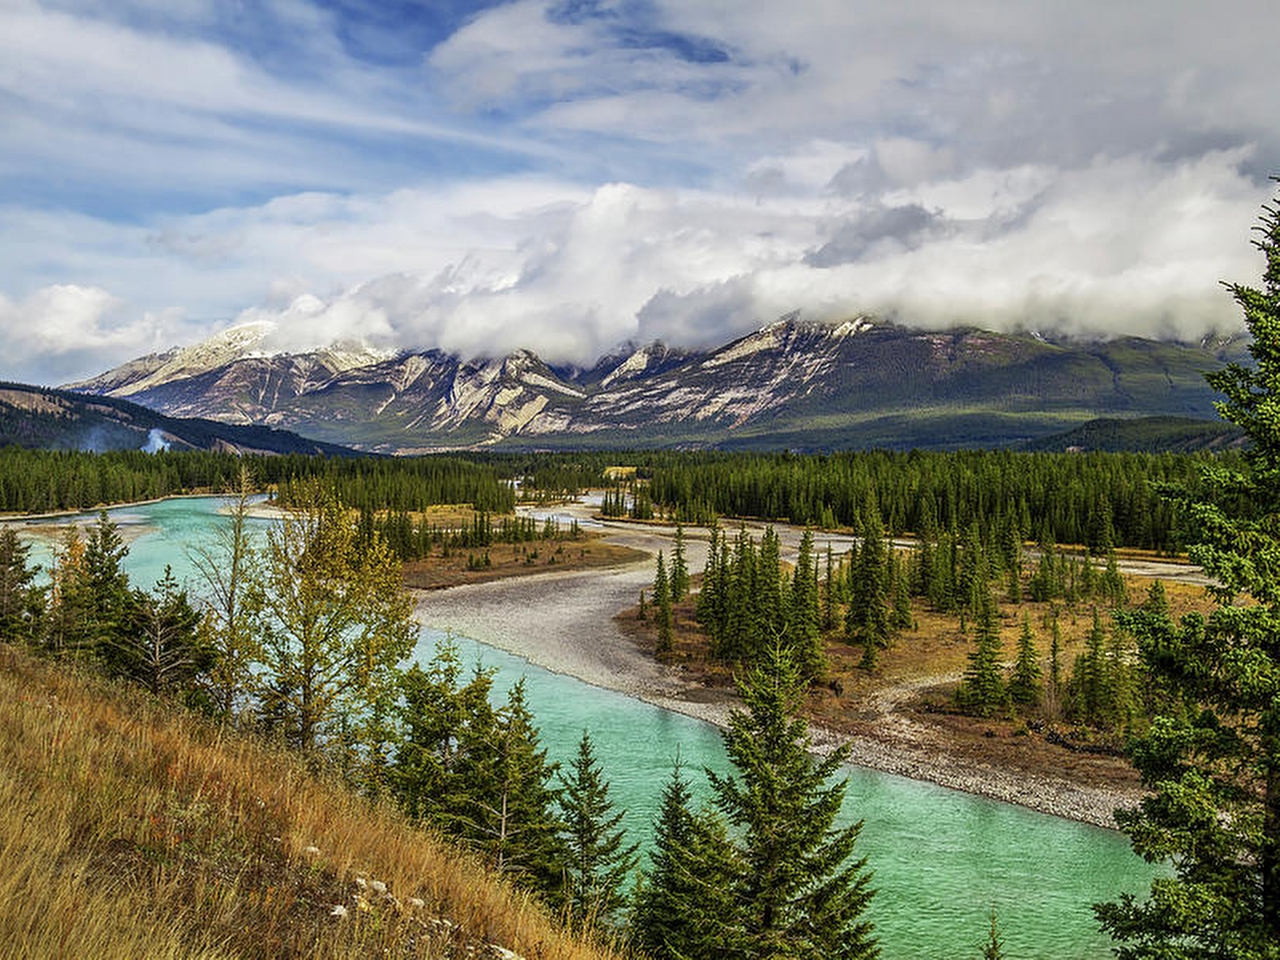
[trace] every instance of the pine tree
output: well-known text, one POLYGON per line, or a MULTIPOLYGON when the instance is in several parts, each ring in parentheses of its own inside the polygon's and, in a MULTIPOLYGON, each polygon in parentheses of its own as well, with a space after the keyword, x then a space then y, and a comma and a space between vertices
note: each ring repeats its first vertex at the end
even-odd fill
POLYGON ((1231 365, 1207 379, 1227 399, 1218 405, 1221 416, 1241 427, 1251 442, 1240 470, 1214 463, 1205 469, 1200 500, 1184 492, 1176 501, 1182 519, 1192 528, 1190 555, 1216 582, 1210 591, 1218 605, 1207 618, 1190 614, 1175 626, 1166 615, 1141 610, 1118 615, 1118 621, 1136 637, 1147 669, 1170 696, 1146 733, 1135 741, 1130 754, 1151 794, 1135 812, 1116 814, 1138 853, 1151 861, 1170 865, 1172 872, 1153 881, 1149 899, 1129 897, 1094 907, 1105 931, 1121 943, 1116 952, 1122 960, 1154 957, 1271 960, 1280 956, 1280 644, 1280 579, 1276 573, 1280 542, 1280 417, 1277 413, 1277 385, 1280 381, 1280 209, 1266 206, 1257 245, 1266 258, 1263 288, 1230 286, 1254 339, 1249 348, 1256 366, 1231 365))
POLYGON ((968 656, 968 665, 956 694, 958 702, 966 708, 984 716, 990 716, 1007 703, 1007 693, 1001 676, 1000 655, 1002 645, 1000 639, 994 603, 988 593, 987 600, 979 601, 980 607, 977 617, 973 649, 968 656))
POLYGON ((617 828, 625 813, 614 813, 609 796, 609 783, 603 779, 589 734, 585 729, 568 776, 561 774, 561 791, 558 799, 563 826, 563 842, 566 849, 564 896, 571 918, 589 927, 610 922, 626 902, 621 888, 636 865, 638 845, 624 846, 624 831, 617 828))
POLYGON ((1002 938, 1000 936, 994 904, 990 909, 989 920, 988 936, 984 945, 982 954, 983 960, 1003 960, 1004 955, 1002 938))
POLYGON ((1013 675, 1008 685, 1008 693, 1013 702, 1025 706, 1037 704, 1040 699, 1042 691, 1041 684, 1042 673, 1031 627, 1028 617, 1024 615, 1021 633, 1019 637, 1017 658, 1014 666, 1013 675))
POLYGON ((651 960, 719 960, 729 939, 730 921, 736 911, 732 879, 742 872, 722 821, 714 811, 690 811, 691 794, 677 755, 671 778, 664 787, 650 856, 651 868, 645 871, 635 893, 631 927, 635 942, 651 960))
POLYGON ((487 769, 489 752, 496 741, 496 716, 490 701, 493 672, 477 666, 465 684, 458 649, 451 637, 440 642, 425 670, 415 663, 399 677, 399 733, 388 779, 394 799, 412 820, 427 822, 449 834, 467 837, 473 801, 468 788, 482 777, 480 772, 487 769))
POLYGON ((206 673, 214 663, 214 652, 200 640, 197 628, 201 617, 190 605, 186 592, 180 589, 170 567, 166 565, 164 574, 150 594, 137 590, 128 608, 130 620, 111 641, 115 647, 109 661, 114 664, 119 674, 141 684, 155 696, 168 695, 184 690, 191 694, 195 678, 206 673))
POLYGON ((812 532, 806 528, 800 543, 790 594, 790 607, 787 630, 787 637, 802 676, 809 680, 820 675, 826 670, 819 626, 819 606, 817 574, 813 552, 812 532))
POLYGON ((805 722, 796 716, 806 688, 782 646, 775 645, 763 665, 756 667, 738 687, 746 709, 732 711, 723 741, 738 775, 722 777, 708 771, 718 807, 736 835, 737 856, 720 860, 737 864, 737 871, 730 881, 735 909, 721 920, 725 927, 719 956, 749 960, 772 958, 869 958, 879 956, 871 925, 862 916, 873 893, 864 859, 851 860, 862 822, 839 829, 834 826, 848 781, 830 782, 848 755, 842 748, 819 760, 812 756, 805 722))
POLYGON ((511 876, 515 881, 554 902, 562 896, 566 855, 561 836, 563 826, 555 812, 558 790, 549 785, 559 766, 549 762, 525 699, 523 678, 509 690, 506 704, 497 711, 486 749, 478 751, 464 781, 464 814, 458 818, 463 837, 482 854, 492 869, 511 876))
POLYGON ((28 643, 36 638, 43 612, 43 590, 33 585, 39 567, 28 566, 29 545, 22 542, 12 527, 3 525, 0 529, 0 641, 11 643, 28 643))
POLYGON ((889 590, 888 573, 882 527, 877 512, 869 508, 863 531, 863 539, 855 567, 852 598, 846 618, 846 631, 852 641, 863 646, 862 668, 870 670, 878 666, 879 652, 888 645, 890 636, 888 604, 889 590))
POLYGON ((1045 710, 1050 719, 1057 719, 1062 711, 1062 697, 1063 689, 1061 665, 1062 639, 1056 608, 1051 612, 1050 635, 1049 671, 1045 693, 1045 710))
POLYGON ((669 653, 673 647, 673 619, 672 596, 663 554, 661 550, 657 556, 655 577, 653 587, 653 600, 655 611, 655 621, 658 631, 656 650, 660 654, 669 653))
POLYGON ((688 596, 690 581, 685 555, 685 546, 683 526, 677 523, 674 541, 670 575, 670 583, 672 602, 679 603, 688 596))
POLYGON ((86 608, 87 618, 81 626, 82 642, 114 671, 119 666, 113 663, 120 645, 131 625, 133 593, 122 564, 129 550, 119 534, 117 525, 109 517, 106 511, 101 510, 85 541, 82 570, 83 601, 86 608))

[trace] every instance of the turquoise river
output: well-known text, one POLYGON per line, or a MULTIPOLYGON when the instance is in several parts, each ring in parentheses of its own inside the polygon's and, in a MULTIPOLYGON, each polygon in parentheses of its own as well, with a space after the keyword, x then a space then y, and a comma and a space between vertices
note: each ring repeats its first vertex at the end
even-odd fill
MULTIPOLYGON (((997 910, 1007 957, 1034 960, 1091 960, 1111 956, 1109 942, 1098 933, 1089 904, 1146 890, 1155 870, 1134 855, 1121 834, 888 774, 850 766, 844 817, 865 820, 857 851, 866 858, 878 891, 870 909, 885 960, 937 960, 980 956, 991 906, 997 910)), ((678 751, 705 797, 704 766, 724 773, 728 766, 718 730, 710 725, 546 670, 466 638, 456 638, 465 657, 497 670, 497 694, 523 675, 544 743, 553 759, 568 761, 584 729, 590 730, 631 838, 647 845, 659 795, 678 751)), ((135 586, 150 588, 168 563, 196 595, 188 548, 207 539, 220 518, 218 499, 176 499, 114 510, 111 517, 131 536, 126 568, 135 586)), ((416 656, 428 659, 441 633, 424 623, 416 656)), ((48 539, 33 538, 32 559, 47 565, 51 554, 48 539)))

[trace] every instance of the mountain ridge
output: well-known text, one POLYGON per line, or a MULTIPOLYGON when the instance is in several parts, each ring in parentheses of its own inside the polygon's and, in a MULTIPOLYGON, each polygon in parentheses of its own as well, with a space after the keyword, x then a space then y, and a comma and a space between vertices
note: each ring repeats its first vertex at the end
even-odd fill
POLYGON ((1178 416, 1211 419, 1213 395, 1202 374, 1245 355, 1240 337, 1186 345, 1127 336, 1091 344, 1056 341, 1034 333, 999 333, 972 327, 920 331, 859 316, 836 322, 811 321, 792 313, 743 336, 707 350, 675 348, 658 341, 625 345, 588 367, 547 364, 529 349, 498 357, 465 359, 434 349, 391 353, 342 348, 264 355, 250 335, 220 345, 140 358, 67 389, 129 399, 171 415, 286 428, 317 439, 383 453, 410 453, 491 447, 552 449, 642 446, 782 447, 817 450, 848 446, 944 447, 1018 445, 1102 417, 1178 416))

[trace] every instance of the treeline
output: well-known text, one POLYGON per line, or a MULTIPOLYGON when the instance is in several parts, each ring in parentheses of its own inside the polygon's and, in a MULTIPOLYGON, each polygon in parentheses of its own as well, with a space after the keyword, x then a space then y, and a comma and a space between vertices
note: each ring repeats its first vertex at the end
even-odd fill
POLYGON ((863 527, 868 503, 875 503, 888 533, 919 532, 930 519, 941 529, 964 530, 975 521, 986 528, 1010 516, 1026 540, 1044 533, 1059 543, 1101 545, 1100 538, 1108 528, 1115 545, 1171 551, 1178 545, 1178 531, 1170 504, 1160 497, 1155 486, 1172 483, 1195 491, 1202 457, 1166 454, 1029 454, 1000 451, 967 451, 944 453, 870 451, 819 456, 780 454, 692 454, 670 459, 653 467, 648 496, 660 509, 686 522, 707 522, 717 516, 762 518, 830 529, 840 526, 863 527))
POLYGON ((580 540, 584 535, 576 518, 563 528, 558 521, 548 518, 541 522, 532 517, 507 514, 496 518, 484 511, 474 512, 469 523, 463 523, 453 526, 432 523, 425 514, 416 517, 407 511, 388 511, 380 513, 366 506, 359 511, 357 526, 359 539, 368 543, 375 535, 383 540, 400 561, 410 561, 425 558, 435 550, 447 558, 453 551, 485 549, 497 544, 522 544, 543 541, 580 540))
POLYGON ((295 502, 301 484, 320 480, 350 507, 384 510, 420 511, 431 505, 463 503, 494 513, 510 513, 515 503, 515 489, 489 465, 452 457, 433 457, 397 460, 382 458, 324 458, 304 455, 264 456, 191 451, 150 454, 139 451, 86 452, 29 450, 11 446, 0 450, 0 511, 28 513, 89 509, 98 505, 135 501, 193 492, 220 492, 234 487, 243 464, 262 486, 276 486, 285 505, 295 502))
POLYGON ((1099 552, 1107 535, 1115 546, 1174 551, 1182 545, 1172 505, 1159 494, 1167 484, 1196 493, 1202 487, 1201 466, 1215 462, 1229 467, 1241 454, 1069 453, 1026 453, 1007 451, 908 452, 864 451, 824 455, 739 453, 712 451, 644 451, 631 453, 461 454, 509 478, 522 477, 525 491, 572 492, 605 483, 604 515, 645 519, 660 515, 687 523, 708 524, 719 518, 753 518, 828 529, 864 526, 867 503, 876 503, 887 534, 918 533, 929 520, 941 529, 962 531, 975 521, 985 528, 1011 517, 1023 539, 1049 538, 1062 544, 1085 544, 1099 552), (617 483, 604 479, 607 466, 634 466, 636 476, 617 483))

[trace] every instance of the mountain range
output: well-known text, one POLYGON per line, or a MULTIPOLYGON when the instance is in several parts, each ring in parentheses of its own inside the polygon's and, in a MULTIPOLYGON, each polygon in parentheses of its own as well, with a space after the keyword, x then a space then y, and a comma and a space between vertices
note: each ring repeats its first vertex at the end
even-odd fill
POLYGON ((256 323, 232 328, 202 343, 140 358, 66 389, 129 400, 169 415, 287 429, 317 440, 383 453, 408 454, 451 449, 602 449, 670 446, 817 450, 867 446, 935 448, 1026 445, 1097 418, 1179 417, 1208 420, 1216 416, 1203 374, 1247 355, 1240 337, 1181 344, 1126 336, 1096 343, 1053 340, 1031 333, 998 333, 969 327, 925 332, 861 317, 835 323, 813 322, 793 314, 713 349, 689 350, 661 344, 629 345, 587 367, 550 365, 526 349, 496 358, 465 359, 437 350, 382 352, 345 344, 302 353, 268 352, 270 324, 256 323))

